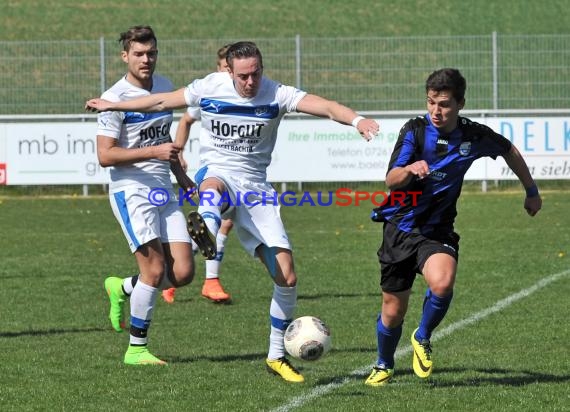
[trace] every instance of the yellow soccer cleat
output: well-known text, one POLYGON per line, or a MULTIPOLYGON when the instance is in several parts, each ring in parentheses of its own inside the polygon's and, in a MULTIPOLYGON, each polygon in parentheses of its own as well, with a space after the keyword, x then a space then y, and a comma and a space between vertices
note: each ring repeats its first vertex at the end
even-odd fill
POLYGON ((285 357, 274 360, 266 359, 266 363, 268 371, 273 374, 277 375, 284 379, 285 381, 299 383, 304 382, 304 378, 299 371, 295 369, 285 357))
POLYGON ((430 376, 432 372, 433 367, 433 363, 431 357, 432 348, 431 347, 430 341, 426 339, 419 341, 415 338, 415 333, 420 328, 416 328, 412 334, 411 339, 413 350, 413 368, 414 372, 418 377, 422 378, 426 378, 430 376))
POLYGON ((382 366, 375 365, 373 368, 371 373, 366 380, 364 384, 375 387, 384 386, 390 381, 394 374, 394 369, 388 369, 382 366))

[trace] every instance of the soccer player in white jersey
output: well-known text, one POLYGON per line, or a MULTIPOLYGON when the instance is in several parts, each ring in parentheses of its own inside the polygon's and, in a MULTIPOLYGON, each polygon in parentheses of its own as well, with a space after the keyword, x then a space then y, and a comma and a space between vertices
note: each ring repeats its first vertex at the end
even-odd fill
MULTIPOLYGON (((201 295, 215 303, 231 303, 231 295, 225 291, 219 279, 220 269, 225 250, 225 244, 227 237, 233 226, 232 219, 222 219, 221 225, 216 238, 216 245, 217 247, 215 259, 206 260, 205 268, 206 266, 205 280, 201 291, 201 295)), ((189 107, 181 118, 176 132, 175 143, 180 147, 184 148, 187 142, 191 126, 200 119, 200 107, 189 107)), ((226 59, 226 52, 231 44, 227 44, 218 49, 217 54, 217 72, 227 72, 228 67, 226 59)), ((162 290, 162 297, 168 303, 174 303, 176 287, 162 290)), ((181 156, 183 169, 186 170, 186 164, 181 156)))
MULTIPOLYGON (((176 171, 178 182, 188 189, 193 184, 181 171, 179 160, 180 147, 173 143, 169 133, 173 117, 170 108, 150 114, 132 111, 114 112, 101 112, 98 117, 97 142, 97 152, 100 165, 110 168, 109 198, 113 212, 121 227, 139 267, 140 274, 125 279, 110 277, 105 280, 105 287, 110 299, 110 318, 113 328, 118 332, 122 331, 122 310, 126 299, 130 295, 130 342, 124 357, 124 363, 134 365, 162 365, 166 363, 152 354, 147 350, 148 332, 157 295, 161 289, 190 283, 194 275, 194 263, 191 244, 184 217, 172 188, 169 171, 172 165, 177 165, 176 171), (160 192, 152 192, 152 188, 161 188, 160 192)), ((117 102, 161 92, 173 91, 172 83, 166 78, 153 74, 157 60, 157 41, 152 28, 145 26, 135 26, 120 35, 119 41, 123 48, 121 55, 127 66, 127 74, 104 93, 102 98, 117 102)))
POLYGON ((213 73, 202 79, 195 80, 186 87, 171 93, 155 94, 143 98, 116 103, 94 98, 86 102, 86 109, 95 111, 116 110, 137 110, 145 112, 159 112, 187 106, 200 106, 202 119, 200 142, 200 168, 196 175, 201 198, 198 213, 192 211, 188 217, 190 234, 202 243, 205 237, 201 235, 204 223, 213 235, 218 233, 222 215, 232 217, 237 235, 245 249, 264 263, 274 283, 273 294, 269 310, 271 329, 269 340, 269 350, 266 362, 269 371, 289 382, 303 382, 305 377, 286 359, 283 339, 285 330, 293 318, 297 297, 297 277, 294 267, 292 249, 281 219, 276 193, 265 177, 276 140, 278 127, 283 116, 288 112, 300 112, 331 119, 342 124, 353 125, 367 141, 379 132, 378 122, 360 116, 351 109, 338 103, 271 80, 263 76, 262 54, 253 42, 236 42, 227 51, 228 73, 213 73), (248 192, 256 193, 236 207, 237 198, 248 192))

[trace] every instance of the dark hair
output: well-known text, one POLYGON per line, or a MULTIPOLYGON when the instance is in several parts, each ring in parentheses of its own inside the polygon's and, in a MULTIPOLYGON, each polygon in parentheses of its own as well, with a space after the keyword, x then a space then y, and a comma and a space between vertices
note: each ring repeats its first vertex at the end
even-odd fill
POLYGON ((252 42, 248 41, 242 41, 231 44, 227 51, 226 56, 226 60, 230 68, 233 69, 233 59, 236 58, 240 59, 254 57, 258 59, 259 61, 260 68, 263 68, 262 56, 260 51, 256 44, 252 42))
POLYGON ((145 43, 154 42, 156 47, 157 40, 153 30, 150 26, 133 26, 125 32, 121 33, 119 39, 118 38, 119 43, 122 43, 123 49, 125 51, 129 51, 132 42, 145 43))
POLYGON ((466 80, 457 69, 449 68, 444 68, 435 71, 429 75, 426 81, 426 94, 431 90, 438 92, 445 90, 449 90, 457 102, 461 102, 464 98, 466 89, 466 80))
POLYGON ((224 59, 226 59, 228 50, 232 45, 231 43, 223 46, 219 49, 218 48, 217 55, 218 61, 224 59))

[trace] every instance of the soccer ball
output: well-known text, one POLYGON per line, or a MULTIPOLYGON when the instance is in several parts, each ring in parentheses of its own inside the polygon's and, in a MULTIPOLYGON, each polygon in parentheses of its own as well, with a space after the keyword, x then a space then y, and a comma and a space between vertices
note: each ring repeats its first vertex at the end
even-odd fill
POLYGON ((285 332, 284 339, 284 344, 285 348, 290 355, 296 358, 308 361, 314 361, 320 358, 330 350, 331 346, 331 339, 330 330, 322 320, 312 316, 304 316, 296 319, 289 325, 285 332))

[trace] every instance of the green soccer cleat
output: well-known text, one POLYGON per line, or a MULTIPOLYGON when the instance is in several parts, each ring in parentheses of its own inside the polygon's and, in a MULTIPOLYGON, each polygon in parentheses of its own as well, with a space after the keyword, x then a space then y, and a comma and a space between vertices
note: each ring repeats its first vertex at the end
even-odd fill
POLYGON ((390 381, 394 374, 394 369, 390 369, 383 367, 385 366, 377 365, 373 367, 373 368, 371 373, 366 380, 364 384, 375 387, 384 386, 390 381))
POLYGON ((214 260, 217 254, 216 239, 207 227, 202 216, 197 211, 191 211, 188 215, 187 219, 188 229, 191 238, 195 243, 203 256, 208 260, 214 260))
POLYGON ((416 328, 412 334, 411 339, 413 350, 413 368, 414 372, 418 377, 422 378, 426 378, 430 376, 432 372, 433 367, 433 363, 431 357, 432 348, 429 340, 425 339, 418 341, 415 337, 415 333, 420 328, 416 328))
POLYGON ((294 368, 290 363, 287 358, 283 357, 275 360, 266 359, 266 363, 268 371, 273 374, 279 376, 285 380, 285 381, 299 383, 304 382, 304 378, 297 369, 294 368))
POLYGON ((158 365, 163 366, 167 365, 167 363, 151 354, 146 346, 133 346, 129 345, 129 347, 125 354, 124 359, 124 363, 128 365, 158 365))
POLYGON ((122 287, 123 279, 116 277, 109 277, 105 279, 104 286, 109 298, 110 304, 109 318, 113 329, 117 332, 122 332, 125 326, 123 316, 123 307, 127 297, 124 293, 122 287))

